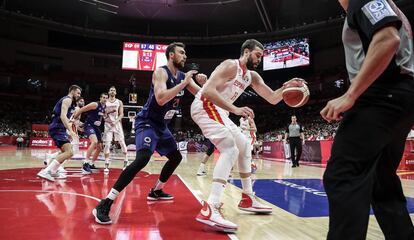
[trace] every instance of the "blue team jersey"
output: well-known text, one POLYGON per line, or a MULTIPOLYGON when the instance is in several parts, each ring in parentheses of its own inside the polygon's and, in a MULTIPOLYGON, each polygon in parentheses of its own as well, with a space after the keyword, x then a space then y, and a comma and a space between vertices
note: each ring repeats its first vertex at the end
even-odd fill
POLYGON ((95 126, 99 127, 101 125, 102 121, 105 111, 105 105, 104 105, 99 102, 95 102, 98 104, 97 108, 86 112, 86 116, 84 124, 86 125, 95 126))
MULTIPOLYGON (((61 130, 65 129, 65 127, 60 117, 61 113, 61 109, 63 100, 67 98, 71 98, 68 96, 64 96, 57 102, 53 109, 52 117, 51 118, 51 122, 49 125, 49 130, 57 130, 61 129, 61 130)), ((67 113, 66 115, 68 119, 71 117, 75 110, 76 104, 76 100, 75 102, 72 98, 72 103, 68 109, 67 113)))
MULTIPOLYGON (((181 97, 184 95, 184 90, 180 92, 172 99, 163 106, 158 105, 155 97, 154 90, 154 86, 152 83, 151 86, 148 99, 142 110, 137 114, 135 123, 137 129, 141 125, 139 124, 147 123, 152 125, 161 129, 165 129, 175 114, 180 102, 181 97)), ((177 78, 171 73, 167 66, 162 66, 166 71, 168 75, 168 78, 166 83, 167 89, 171 89, 181 82, 185 78, 185 74, 181 71, 177 71, 177 78)))

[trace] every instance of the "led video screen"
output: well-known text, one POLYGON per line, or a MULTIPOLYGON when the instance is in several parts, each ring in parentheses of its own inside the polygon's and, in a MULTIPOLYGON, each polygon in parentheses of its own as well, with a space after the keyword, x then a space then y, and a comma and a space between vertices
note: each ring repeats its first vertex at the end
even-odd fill
POLYGON ((296 67, 301 66, 305 66, 310 64, 309 51, 309 38, 291 38, 293 39, 288 39, 271 42, 264 44, 263 69, 264 71, 269 70, 288 68, 296 67))
POLYGON ((122 69, 129 70, 133 70, 154 71, 158 67, 167 64, 167 59, 165 55, 166 49, 168 45, 153 44, 145 43, 124 42, 123 47, 122 65, 122 69))

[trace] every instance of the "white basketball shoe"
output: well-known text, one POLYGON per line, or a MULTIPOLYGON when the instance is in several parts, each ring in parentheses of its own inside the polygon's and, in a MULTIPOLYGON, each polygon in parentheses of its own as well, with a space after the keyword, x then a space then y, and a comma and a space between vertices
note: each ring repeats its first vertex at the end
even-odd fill
POLYGON ((206 201, 202 201, 203 206, 196 218, 196 220, 200 222, 210 226, 216 230, 225 232, 232 233, 236 232, 238 227, 237 225, 225 219, 224 218, 222 214, 221 209, 223 204, 222 203, 214 204, 207 203, 206 201))

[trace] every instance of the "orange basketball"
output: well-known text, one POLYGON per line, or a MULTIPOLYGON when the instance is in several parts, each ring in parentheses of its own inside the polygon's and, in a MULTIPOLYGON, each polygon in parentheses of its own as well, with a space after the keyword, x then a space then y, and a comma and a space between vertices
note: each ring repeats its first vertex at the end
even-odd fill
POLYGON ((284 88, 282 91, 282 96, 284 101, 288 106, 293 107, 300 107, 307 103, 309 99, 310 93, 308 88, 306 84, 298 81, 299 82, 292 82, 284 86, 284 88))

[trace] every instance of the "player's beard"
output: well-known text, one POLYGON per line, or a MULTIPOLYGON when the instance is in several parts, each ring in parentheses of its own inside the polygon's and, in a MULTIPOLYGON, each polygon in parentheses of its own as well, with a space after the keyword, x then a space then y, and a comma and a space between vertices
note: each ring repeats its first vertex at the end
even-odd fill
POLYGON ((185 63, 185 61, 178 61, 175 59, 174 58, 173 64, 176 68, 180 69, 184 67, 185 63))
POLYGON ((246 68, 249 70, 255 70, 256 68, 253 62, 253 60, 251 56, 249 56, 249 57, 246 64, 246 68))

